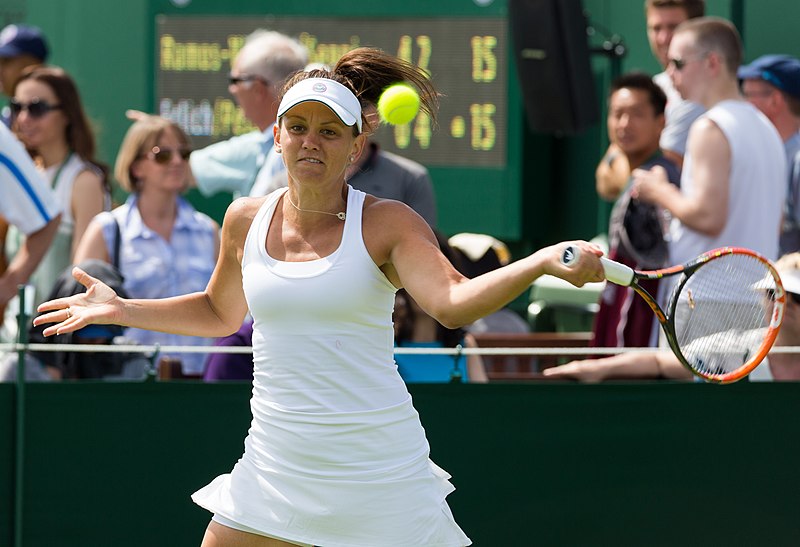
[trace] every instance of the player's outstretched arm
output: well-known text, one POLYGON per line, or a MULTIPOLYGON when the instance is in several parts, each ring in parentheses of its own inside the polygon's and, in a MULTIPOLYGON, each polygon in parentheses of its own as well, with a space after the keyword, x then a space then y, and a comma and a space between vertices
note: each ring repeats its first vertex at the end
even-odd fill
POLYGON ((44 331, 45 336, 71 332, 92 324, 112 324, 178 334, 211 337, 225 336, 235 332, 241 324, 247 311, 247 307, 242 288, 241 263, 243 243, 252 218, 261 200, 244 198, 230 205, 223 224, 220 256, 206 291, 162 299, 123 299, 104 283, 78 268, 73 269, 74 278, 88 289, 85 293, 45 302, 37 309, 43 314, 34 319, 34 325, 54 323, 44 331))
POLYGON ((508 265, 469 280, 459 273, 442 253, 430 228, 421 217, 402 204, 388 200, 382 200, 365 207, 365 240, 376 262, 396 287, 404 287, 425 311, 447 328, 456 328, 468 324, 503 307, 528 288, 533 281, 544 274, 554 275, 578 286, 603 279, 603 270, 598 257, 603 253, 598 247, 586 242, 570 242, 583 251, 577 263, 567 268, 561 261, 561 255, 567 244, 558 244, 544 249, 508 265))

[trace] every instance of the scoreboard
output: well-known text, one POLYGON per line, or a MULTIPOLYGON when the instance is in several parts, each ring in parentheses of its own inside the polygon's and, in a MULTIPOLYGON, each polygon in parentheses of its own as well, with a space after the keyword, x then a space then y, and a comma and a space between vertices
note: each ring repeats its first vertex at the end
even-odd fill
POLYGON ((191 136, 196 147, 252 130, 226 89, 231 63, 248 34, 257 28, 269 28, 297 38, 310 52, 310 62, 333 65, 343 53, 360 46, 376 47, 414 63, 429 74, 435 87, 442 95, 437 128, 424 113, 407 125, 393 127, 382 125, 376 136, 382 147, 428 166, 503 167, 506 161, 507 119, 507 41, 505 20, 501 18, 376 18, 238 17, 176 16, 160 15, 157 20, 157 110, 161 115, 177 121, 191 136))
MULTIPOLYGON (((182 125, 196 148, 253 130, 227 89, 231 65, 248 34, 258 29, 276 30, 295 38, 309 50, 309 62, 333 65, 346 51, 363 46, 375 47, 403 58, 426 71, 441 96, 436 125, 422 113, 405 126, 381 125, 374 137, 383 149, 416 161, 429 169, 436 193, 440 231, 447 234, 465 231, 487 233, 510 242, 523 239, 522 163, 525 129, 524 108, 514 68, 506 0, 403 0, 395 2, 366 2, 354 0, 316 0, 269 2, 262 0, 150 0, 153 87, 150 109, 182 125)), ((206 198, 195 194, 190 196, 197 206, 219 219, 227 206, 226 196, 206 198)))

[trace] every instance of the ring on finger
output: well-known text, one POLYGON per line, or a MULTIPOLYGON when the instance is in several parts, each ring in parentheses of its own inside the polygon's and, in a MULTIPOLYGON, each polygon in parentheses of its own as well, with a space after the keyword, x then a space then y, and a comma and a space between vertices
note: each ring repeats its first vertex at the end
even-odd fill
POLYGON ((66 308, 67 318, 68 319, 69 319, 73 316, 72 315, 70 308, 66 308))

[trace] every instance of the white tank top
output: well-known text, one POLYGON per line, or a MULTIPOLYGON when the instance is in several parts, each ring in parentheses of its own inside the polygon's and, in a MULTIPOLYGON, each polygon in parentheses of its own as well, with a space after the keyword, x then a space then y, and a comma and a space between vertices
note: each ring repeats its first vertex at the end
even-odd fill
MULTIPOLYGON (((685 262, 708 250, 723 246, 738 246, 752 249, 772 260, 777 259, 781 218, 786 190, 786 159, 782 142, 777 131, 768 119, 750 104, 744 101, 727 100, 718 104, 704 114, 721 129, 728 141, 731 153, 731 167, 729 185, 728 218, 721 234, 711 237, 688 229, 674 219, 671 228, 671 263, 676 264, 685 262)), ((691 175, 693 158, 687 153, 682 173, 681 192, 687 196, 693 193, 693 181, 691 175)))
POLYGON ((391 318, 395 289, 372 260, 362 239, 362 210, 365 193, 349 188, 344 232, 338 249, 325 258, 306 262, 279 262, 266 253, 266 237, 275 207, 287 189, 279 189, 268 196, 256 216, 246 238, 242 263, 244 290, 254 321, 254 381, 251 402, 252 420, 243 455, 230 474, 220 476, 192 496, 193 501, 235 524, 295 543, 339 547, 367 546, 374 547, 419 546, 460 547, 471 543, 456 523, 444 498, 453 490, 448 474, 429 460, 429 446, 410 396, 393 360, 393 331, 391 318))
POLYGON ((275 260, 266 252, 266 236, 274 210, 286 188, 280 189, 269 195, 254 219, 245 242, 242 266, 244 291, 254 322, 254 403, 265 401, 283 409, 307 412, 347 412, 386 408, 406 401, 409 395, 393 361, 393 328, 391 318, 395 289, 369 255, 362 238, 362 210, 365 194, 350 187, 348 192, 347 215, 341 242, 337 250, 327 257, 307 262, 286 262, 275 260))

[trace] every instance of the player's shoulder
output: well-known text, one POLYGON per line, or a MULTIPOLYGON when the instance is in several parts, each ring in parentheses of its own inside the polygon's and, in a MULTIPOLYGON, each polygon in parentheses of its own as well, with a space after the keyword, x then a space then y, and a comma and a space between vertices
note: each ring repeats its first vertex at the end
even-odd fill
POLYGON ((223 222, 223 226, 234 232, 247 231, 267 197, 241 197, 234 200, 228 207, 225 214, 223 222))
POLYGON ((363 208, 365 220, 370 219, 375 219, 387 221, 391 220, 400 221, 411 218, 415 215, 418 216, 407 204, 397 200, 386 198, 380 198, 370 194, 365 195, 363 208))
POLYGON ((427 222, 415 211, 405 203, 392 199, 380 198, 367 194, 365 198, 363 209, 363 223, 365 231, 378 231, 386 233, 407 232, 423 225, 427 227, 427 222))

